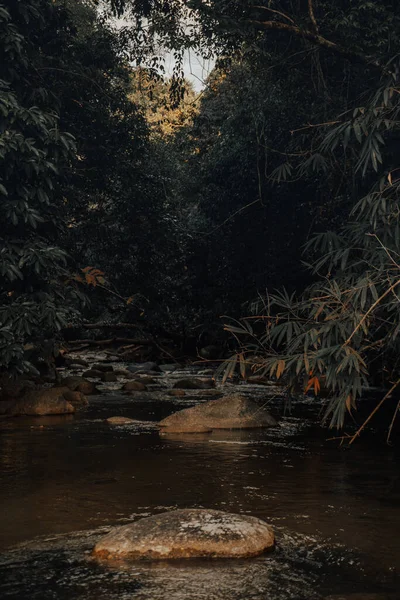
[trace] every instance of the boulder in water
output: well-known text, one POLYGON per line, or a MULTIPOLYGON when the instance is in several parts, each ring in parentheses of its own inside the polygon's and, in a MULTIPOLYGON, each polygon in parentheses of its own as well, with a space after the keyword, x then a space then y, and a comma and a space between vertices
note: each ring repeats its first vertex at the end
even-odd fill
POLYGON ((98 393, 98 391, 94 383, 83 378, 78 376, 70 376, 65 378, 61 382, 61 386, 65 386, 74 391, 78 391, 86 395, 90 395, 98 393))
POLYGON ((132 379, 136 377, 136 375, 126 369, 117 369, 113 372, 117 375, 127 379, 132 379))
POLYGON ((146 391, 147 389, 145 384, 139 381, 129 381, 124 384, 123 389, 125 391, 146 391))
POLYGON ((75 365, 79 365, 80 367, 84 366, 85 367, 89 367, 89 363, 86 360, 75 357, 66 357, 64 360, 66 365, 69 366, 75 365))
POLYGON ((168 390, 168 395, 174 397, 183 397, 187 394, 186 393, 183 389, 173 389, 169 391, 168 390))
POLYGON ((155 559, 176 559, 197 557, 220 558, 234 558, 255 556, 274 547, 275 540, 273 531, 264 521, 250 516, 233 514, 215 510, 197 509, 182 509, 141 519, 131 524, 116 528, 98 542, 94 549, 94 555, 100 558, 113 559, 136 559, 140 558, 155 559))
POLYGON ((202 426, 211 429, 244 429, 276 426, 277 422, 267 411, 251 400, 241 395, 235 394, 218 400, 214 400, 189 408, 179 411, 162 420, 159 425, 168 431, 173 427, 175 432, 188 432, 192 429, 202 426))
POLYGON ((84 372, 83 375, 84 378, 90 377, 91 378, 101 378, 103 373, 102 371, 94 369, 89 369, 89 370, 84 372))
POLYGON ((72 403, 67 400, 64 396, 65 391, 71 391, 67 388, 48 388, 50 389, 31 390, 27 392, 13 403, 6 411, 6 415, 15 416, 27 415, 32 416, 51 415, 70 414, 75 412, 75 408, 72 403))
POLYGON ((181 368, 181 365, 173 363, 174 364, 163 364, 159 366, 159 369, 163 372, 173 372, 177 370, 179 368, 181 368))
POLYGON ((197 390, 215 388, 215 381, 211 379, 190 378, 186 378, 178 381, 174 384, 173 388, 185 389, 189 390, 190 389, 197 390))
POLYGON ((64 398, 77 410, 85 408, 89 405, 89 403, 85 395, 81 392, 77 391, 73 391, 68 388, 66 388, 63 394, 64 398))
POLYGON ((108 372, 103 372, 101 378, 102 382, 109 383, 115 382, 118 381, 118 377, 117 376, 114 372, 110 372, 106 371, 108 372))

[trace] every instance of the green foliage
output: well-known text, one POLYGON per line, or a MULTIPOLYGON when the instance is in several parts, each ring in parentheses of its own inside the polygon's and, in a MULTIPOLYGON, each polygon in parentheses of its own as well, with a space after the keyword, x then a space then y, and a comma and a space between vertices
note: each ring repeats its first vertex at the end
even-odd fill
POLYGON ((189 287, 186 265, 190 235, 185 210, 179 198, 179 162, 172 134, 189 121, 192 111, 193 92, 187 104, 175 109, 171 104, 167 84, 143 70, 135 70, 129 62, 128 48, 124 30, 116 30, 87 3, 73 1, 54 3, 57 35, 43 35, 41 50, 42 62, 41 79, 46 95, 56 98, 60 129, 69 131, 75 138, 76 152, 62 174, 61 189, 63 200, 59 215, 67 226, 61 233, 62 242, 73 261, 76 273, 90 264, 104 272, 111 293, 106 293, 102 285, 90 290, 91 304, 86 307, 84 317, 92 319, 134 320, 152 328, 164 324, 176 329, 191 318, 182 315, 181 296, 189 287), (132 297, 136 300, 128 304, 123 300, 132 297))
MULTIPOLYGON (((359 177, 370 182, 370 189, 352 208, 349 222, 338 231, 314 235, 306 245, 306 251, 313 260, 309 266, 315 279, 299 298, 286 292, 270 294, 264 301, 262 310, 253 322, 258 332, 257 336, 252 335, 250 345, 245 341, 242 351, 264 355, 258 365, 260 372, 276 378, 284 377, 292 389, 300 380, 304 390, 314 389, 317 396, 322 387, 331 396, 325 415, 331 426, 343 427, 346 412, 352 412, 375 372, 384 364, 380 383, 399 384, 400 300, 398 289, 400 282, 400 230, 398 200, 400 181, 395 174, 398 168, 390 148, 397 143, 398 135, 399 90, 396 78, 392 75, 365 104, 338 118, 333 126, 324 127, 313 135, 313 142, 328 164, 341 159, 340 167, 356 172, 359 177)), ((250 334, 245 319, 237 328, 228 325, 228 330, 245 340, 250 334)), ((305 167, 300 162, 297 169, 305 167)))
POLYGON ((23 350, 27 340, 52 336, 65 324, 69 311, 61 279, 65 271, 66 255, 56 244, 58 226, 57 209, 61 200, 57 187, 59 170, 68 162, 74 150, 73 137, 60 131, 58 116, 52 105, 35 104, 33 98, 35 93, 43 97, 42 91, 36 87, 37 82, 31 78, 31 72, 39 67, 38 56, 40 51, 32 40, 33 34, 44 30, 43 2, 33 0, 25 3, 4 3, 0 5, 0 45, 3 52, 0 69, 0 160, 2 166, 0 176, 0 193, 2 197, 2 224, 0 230, 1 247, 0 322, 0 368, 23 370, 27 368, 23 350))
POLYGON ((171 99, 171 81, 147 69, 137 68, 130 75, 130 82, 128 92, 128 99, 143 110, 144 116, 152 131, 152 135, 167 138, 174 136, 184 127, 190 124, 197 112, 196 94, 191 83, 186 80, 183 97, 177 107, 171 99))

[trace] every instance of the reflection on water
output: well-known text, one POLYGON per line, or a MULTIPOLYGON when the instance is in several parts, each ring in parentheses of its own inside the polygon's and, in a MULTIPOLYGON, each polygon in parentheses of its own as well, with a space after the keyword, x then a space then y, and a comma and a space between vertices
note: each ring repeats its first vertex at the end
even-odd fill
POLYGON ((365 440, 347 452, 325 442, 323 433, 308 420, 285 418, 278 429, 251 431, 222 431, 192 436, 181 434, 160 436, 157 432, 137 426, 110 427, 103 422, 104 416, 121 415, 139 419, 157 420, 190 402, 127 398, 116 393, 93 400, 90 411, 78 417, 0 420, 0 551, 0 587, 1 598, 103 600, 123 599, 142 600, 237 600, 318 600, 332 594, 370 591, 393 592, 399 584, 400 548, 398 542, 400 485, 395 450, 369 448, 365 440), (109 527, 164 510, 187 507, 204 507, 249 514, 263 518, 275 527, 278 545, 275 553, 246 561, 192 561, 121 564, 117 567, 94 562, 88 555, 95 542, 109 527))

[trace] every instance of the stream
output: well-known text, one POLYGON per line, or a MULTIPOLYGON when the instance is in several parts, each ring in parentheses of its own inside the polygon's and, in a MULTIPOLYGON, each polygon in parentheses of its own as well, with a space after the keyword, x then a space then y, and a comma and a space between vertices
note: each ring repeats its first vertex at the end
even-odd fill
POLYGON ((110 426, 103 419, 115 415, 155 422, 180 409, 211 399, 201 391, 188 391, 183 399, 166 396, 175 379, 198 373, 197 367, 186 368, 159 377, 148 391, 125 395, 120 392, 121 382, 100 385, 101 394, 89 397, 90 408, 73 416, 0 419, 0 599, 27 600, 320 600, 333 597, 342 600, 400 600, 400 498, 399 447, 390 447, 367 434, 349 449, 326 439, 335 433, 319 427, 318 405, 309 397, 299 401, 289 415, 284 415, 280 388, 245 384, 228 386, 226 391, 239 391, 266 405, 281 420, 278 429, 218 431, 208 434, 180 434, 161 436, 151 424, 110 426), (238 560, 135 561, 112 565, 96 562, 90 554, 95 542, 113 526, 176 508, 209 508, 256 516, 273 525, 277 540, 276 551, 255 558, 238 560))

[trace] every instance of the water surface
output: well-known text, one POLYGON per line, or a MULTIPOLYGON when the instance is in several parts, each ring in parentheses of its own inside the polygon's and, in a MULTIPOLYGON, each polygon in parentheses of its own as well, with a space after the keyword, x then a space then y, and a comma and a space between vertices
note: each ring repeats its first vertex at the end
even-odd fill
MULTIPOLYGON (((73 417, 20 418, 0 421, 0 591, 2 598, 28 599, 127 600, 319 600, 333 593, 372 592, 395 595, 399 585, 400 551, 398 536, 400 530, 398 453, 366 436, 348 451, 326 441, 329 433, 320 429, 309 404, 281 420, 280 428, 255 431, 221 431, 203 435, 173 435, 162 437, 150 426, 111 427, 104 423, 104 417, 120 415, 155 421, 197 401, 195 395, 173 400, 163 393, 164 380, 153 391, 129 397, 112 390, 91 399, 90 410, 73 417), (95 543, 110 527, 166 510, 189 507, 218 509, 257 516, 272 524, 277 536, 277 551, 255 559, 134 563, 110 565, 94 562, 89 555, 95 543)), ((262 396, 276 415, 282 408, 274 390, 246 388, 246 393, 262 396)))

